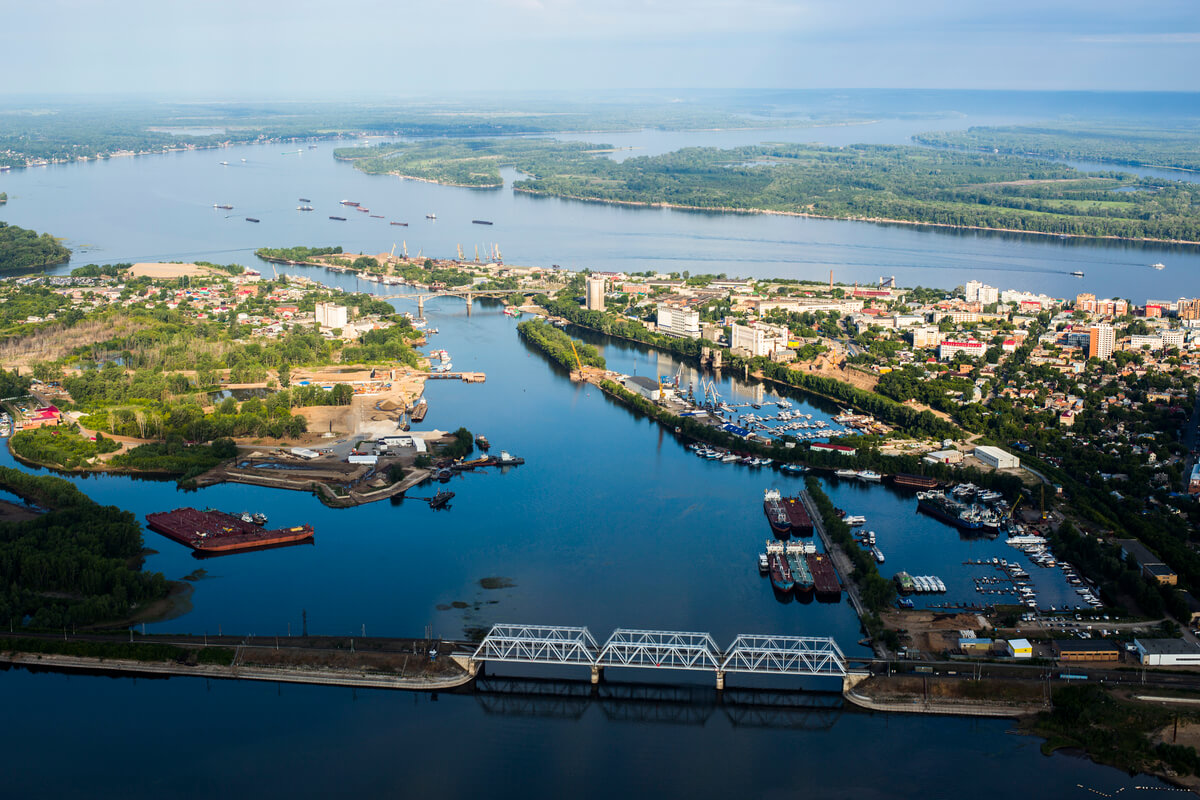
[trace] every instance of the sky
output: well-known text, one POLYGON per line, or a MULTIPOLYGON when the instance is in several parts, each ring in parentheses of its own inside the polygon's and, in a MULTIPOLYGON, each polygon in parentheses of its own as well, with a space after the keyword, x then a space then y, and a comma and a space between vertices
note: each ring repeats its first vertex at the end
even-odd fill
POLYGON ((424 95, 432 92, 658 88, 946 88, 1200 91, 1200 3, 1196 0, 1002 0, 656 0, 359 0, 349 3, 279 0, 3 0, 4 50, 0 95, 168 94, 176 97, 339 98, 424 95))

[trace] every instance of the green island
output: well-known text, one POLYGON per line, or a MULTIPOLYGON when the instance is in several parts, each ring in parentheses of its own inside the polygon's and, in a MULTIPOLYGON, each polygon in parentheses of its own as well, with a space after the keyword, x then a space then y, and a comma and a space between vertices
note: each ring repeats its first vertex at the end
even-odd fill
POLYGON ((500 167, 509 167, 528 176, 512 184, 515 191, 584 200, 719 211, 767 212, 883 222, 901 222, 1046 234, 1200 242, 1200 199, 1188 185, 1139 179, 1120 173, 1085 173, 1066 166, 1009 155, 988 155, 911 146, 853 145, 837 148, 794 144, 769 144, 728 149, 690 148, 670 153, 615 161, 601 154, 608 146, 545 140, 478 140, 449 142, 421 142, 337 151, 339 157, 354 158, 354 167, 369 173, 392 174, 477 187, 501 186, 500 167))
POLYGON ((600 355, 596 347, 573 339, 548 323, 535 320, 527 320, 518 324, 517 328, 520 336, 530 342, 563 367, 574 370, 578 363, 603 369, 606 365, 604 358, 600 355))
POLYGON ((461 103, 255 102, 231 107, 223 103, 128 102, 112 104, 42 102, 36 106, 0 107, 0 166, 19 167, 154 154, 253 143, 295 148, 297 142, 352 136, 458 137, 519 136, 565 132, 628 131, 648 128, 666 130, 762 129, 869 122, 874 116, 863 110, 832 114, 816 111, 802 115, 746 117, 735 100, 708 97, 670 104, 654 93, 632 94, 598 106, 565 95, 554 98, 509 98, 461 103))
POLYGON ((0 512, 0 617, 16 625, 28 618, 27 628, 41 629, 112 622, 143 613, 166 599, 171 587, 161 574, 141 571, 143 543, 140 526, 132 514, 112 506, 99 505, 62 478, 30 475, 15 469, 0 467, 0 487, 34 506, 25 508, 7 503, 0 512))
POLYGON ((39 235, 34 231, 0 222, 0 273, 31 270, 64 263, 70 259, 70 250, 63 246, 59 240, 47 233, 39 235))
POLYGON ((1170 127, 1148 127, 1142 119, 1136 122, 1050 122, 1038 125, 971 127, 963 131, 921 133, 914 140, 930 146, 1038 157, 1101 162, 1192 171, 1200 170, 1200 139, 1196 120, 1182 120, 1170 127))

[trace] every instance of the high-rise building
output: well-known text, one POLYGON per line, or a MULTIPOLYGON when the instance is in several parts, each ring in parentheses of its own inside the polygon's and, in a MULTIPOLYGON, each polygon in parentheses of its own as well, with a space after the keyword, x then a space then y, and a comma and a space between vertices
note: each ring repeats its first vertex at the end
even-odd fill
POLYGON ((1194 299, 1181 299, 1177 303, 1179 319, 1192 320, 1200 319, 1200 298, 1194 299))
POLYGON ((1089 336, 1088 354, 1089 358, 1098 358, 1102 360, 1106 360, 1111 357, 1114 349, 1115 341, 1114 331, 1111 325, 1104 324, 1090 327, 1089 336))
POLYGON ((977 302, 983 306, 993 304, 999 302, 999 290, 995 287, 989 286, 973 279, 965 284, 965 300, 969 303, 977 302))
POLYGON ((317 324, 321 327, 329 328, 333 329, 345 327, 348 319, 347 308, 333 303, 317 303, 315 306, 315 317, 317 324))
POLYGON ((596 310, 601 311, 605 310, 605 279, 602 277, 594 277, 588 276, 586 279, 586 308, 589 310, 596 310))
POLYGON ((1083 311, 1087 313, 1095 313, 1096 309, 1096 298, 1094 294, 1090 293, 1080 293, 1076 295, 1075 306, 1075 311, 1083 311))
POLYGON ((786 349, 790 333, 786 327, 772 325, 760 322, 750 326, 745 326, 735 323, 731 326, 731 349, 735 351, 741 350, 747 352, 751 357, 764 356, 771 356, 778 350, 786 349))

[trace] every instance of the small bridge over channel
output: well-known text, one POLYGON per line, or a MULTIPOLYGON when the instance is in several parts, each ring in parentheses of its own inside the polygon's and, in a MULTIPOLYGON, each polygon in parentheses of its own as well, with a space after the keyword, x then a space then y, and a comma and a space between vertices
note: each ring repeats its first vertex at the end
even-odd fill
POLYGON ((727 673, 772 674, 806 677, 817 676, 846 678, 846 657, 832 638, 773 635, 740 635, 723 651, 709 633, 624 629, 616 629, 601 646, 586 627, 523 625, 494 625, 469 659, 477 664, 490 662, 583 666, 590 668, 592 683, 599 683, 605 667, 620 667, 713 672, 717 688, 723 690, 727 673))
MULTIPOLYGON (((534 289, 528 288, 521 289, 491 290, 455 289, 437 290, 419 293, 400 293, 384 295, 376 295, 374 299, 389 300, 416 300, 418 307, 418 318, 424 318, 424 307, 426 300, 441 297, 452 297, 459 298, 465 301, 468 317, 471 313, 473 300, 478 297, 486 297, 503 298, 515 293, 526 294, 534 289)), ((544 290, 537 287, 537 291, 544 290)))

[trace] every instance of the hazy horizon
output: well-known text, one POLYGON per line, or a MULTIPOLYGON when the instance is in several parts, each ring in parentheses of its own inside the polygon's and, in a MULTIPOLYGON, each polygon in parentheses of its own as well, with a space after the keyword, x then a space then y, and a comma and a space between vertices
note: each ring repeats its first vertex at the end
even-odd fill
POLYGON ((1200 19, 1191 0, 1167 0, 1149 7, 1106 0, 1045 3, 1017 0, 1000 7, 927 0, 901 5, 875 0, 846 5, 827 0, 615 0, 602 4, 568 0, 470 0, 399 5, 373 0, 339 8, 306 0, 241 3, 225 0, 186 6, 141 0, 50 0, 7 9, 8 36, 4 96, 164 96, 181 98, 416 98, 463 92, 655 90, 673 86, 719 89, 918 89, 1138 91, 1200 91, 1200 19))

